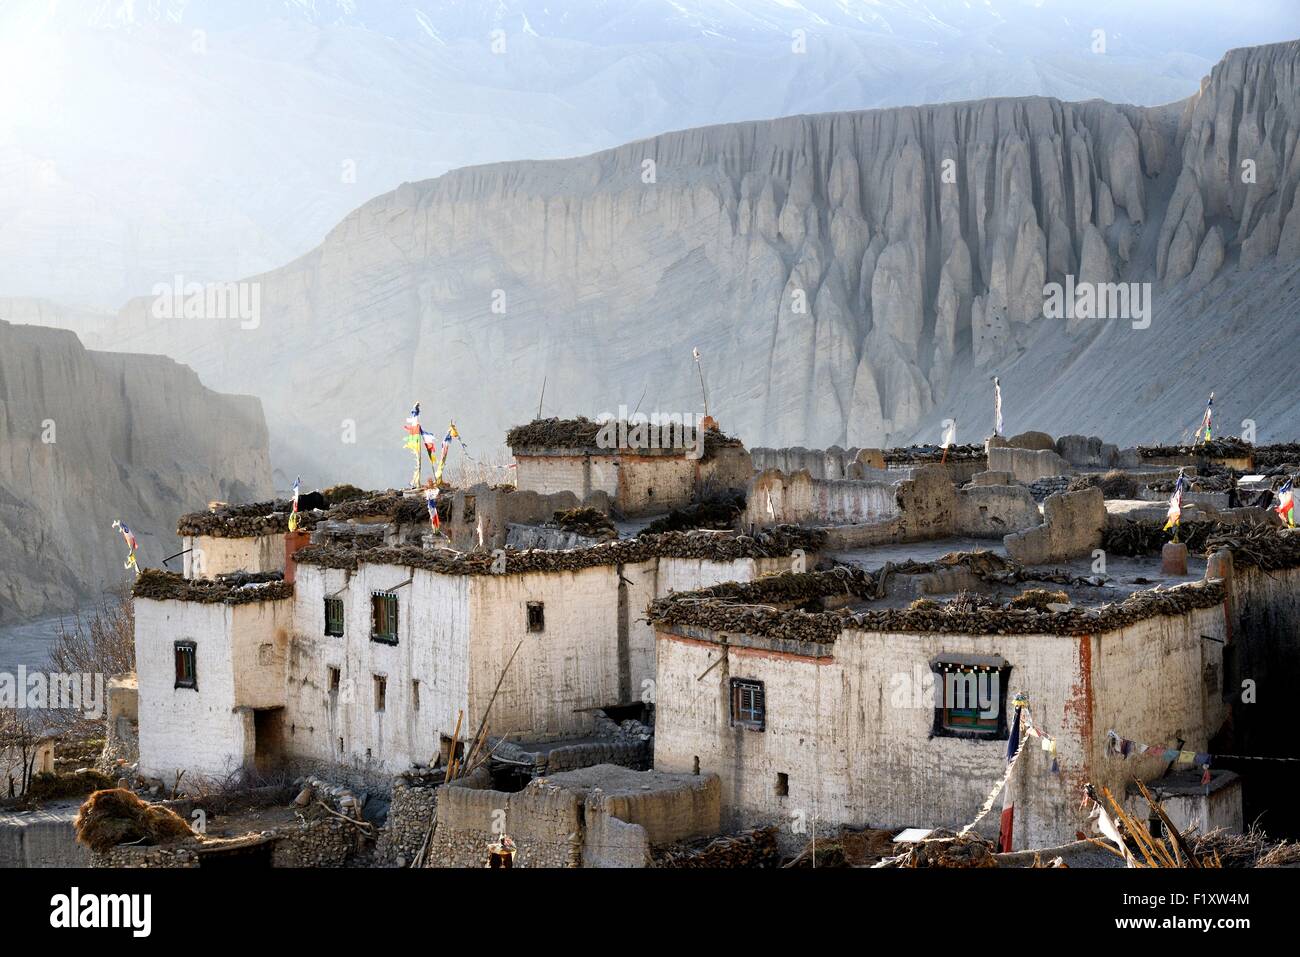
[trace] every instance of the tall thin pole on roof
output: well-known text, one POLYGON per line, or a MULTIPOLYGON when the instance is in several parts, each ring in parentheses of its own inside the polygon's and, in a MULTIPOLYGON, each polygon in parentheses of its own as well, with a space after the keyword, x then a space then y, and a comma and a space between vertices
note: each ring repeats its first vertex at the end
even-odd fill
POLYGON ((545 391, 547 382, 547 378, 544 374, 544 379, 539 397, 539 401, 536 419, 540 420, 542 415, 542 410, 545 391))
POLYGON ((693 356, 699 375, 703 398, 705 418, 709 416, 708 407, 707 391, 702 369, 701 354, 698 348, 693 348, 693 356))

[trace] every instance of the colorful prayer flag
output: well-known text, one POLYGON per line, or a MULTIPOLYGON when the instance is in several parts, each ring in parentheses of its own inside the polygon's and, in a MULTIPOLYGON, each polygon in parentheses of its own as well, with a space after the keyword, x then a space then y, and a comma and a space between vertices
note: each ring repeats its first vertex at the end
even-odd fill
POLYGON ((298 515, 299 509, 300 475, 295 480, 292 490, 293 494, 291 514, 288 523, 288 530, 291 532, 296 532, 299 522, 298 515))
POLYGON ((125 523, 114 520, 112 527, 119 530, 122 534, 128 548, 128 555, 123 567, 129 569, 134 569, 136 574, 140 574, 137 562, 137 554, 138 544, 135 535, 125 523))
POLYGON ((435 488, 426 491, 426 502, 432 528, 435 533, 440 532, 440 519, 437 507, 437 501, 439 493, 439 489, 435 488))
POLYGON ((1212 422, 1214 393, 1211 392, 1203 417, 1200 429, 1201 437, 1200 441, 1207 443, 1212 439, 1212 422))
POLYGON ((1294 514, 1294 496, 1292 479, 1288 479, 1278 492, 1279 503, 1275 510, 1287 523, 1289 527, 1295 527, 1294 514))
MULTIPOLYGON (((999 850, 1004 853, 1011 851, 1014 819, 1014 798, 1011 776, 1007 777, 1004 793, 1004 803, 1001 817, 999 835, 999 850)), ((1020 747, 1021 725, 1021 700, 1018 696, 1013 705, 1014 710, 1007 748, 1006 757, 1008 767, 1015 760, 1020 747)))
POLYGON ((1174 493, 1171 498, 1167 515, 1167 521, 1164 527, 1166 531, 1180 524, 1182 503, 1185 484, 1184 478, 1181 474, 1176 481, 1174 493))

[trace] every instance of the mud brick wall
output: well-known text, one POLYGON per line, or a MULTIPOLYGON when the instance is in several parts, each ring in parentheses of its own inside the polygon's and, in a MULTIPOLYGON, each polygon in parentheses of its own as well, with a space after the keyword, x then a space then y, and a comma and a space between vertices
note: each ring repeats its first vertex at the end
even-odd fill
POLYGON ((576 867, 580 865, 582 836, 581 797, 575 792, 549 786, 536 780, 521 792, 509 793, 454 784, 441 786, 437 799, 437 822, 430 863, 437 867, 486 867, 488 844, 498 838, 500 829, 509 834, 518 847, 515 867, 576 867))

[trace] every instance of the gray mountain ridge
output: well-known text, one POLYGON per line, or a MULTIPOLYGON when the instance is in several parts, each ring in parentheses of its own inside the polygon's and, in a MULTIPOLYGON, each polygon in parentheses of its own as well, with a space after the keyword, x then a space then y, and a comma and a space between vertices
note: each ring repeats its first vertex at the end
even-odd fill
POLYGON ((279 476, 392 484, 408 470, 399 427, 412 398, 421 400, 432 432, 452 417, 474 449, 499 449, 505 428, 532 417, 545 378, 547 413, 592 415, 638 405, 646 412, 686 412, 701 407, 691 348, 703 352, 712 412, 751 445, 874 445, 938 439, 943 418, 956 417, 964 441, 992 431, 991 375, 1002 375, 1009 430, 1091 431, 1121 443, 1178 439, 1216 388, 1224 422, 1254 419, 1260 440, 1295 438, 1297 372, 1286 342, 1294 335, 1300 232, 1298 136, 1300 42, 1231 50, 1192 98, 1156 109, 1035 97, 792 117, 676 131, 580 158, 468 167, 376 197, 346 217, 312 253, 259 277, 263 322, 253 331, 222 320, 154 320, 148 297, 131 301, 96 341, 108 347, 162 352, 190 365, 214 388, 258 394, 265 402, 279 476), (1043 316, 1044 285, 1071 276, 1086 282, 1151 282, 1156 295, 1149 329, 1120 320, 1051 320, 1043 316), (349 421, 356 424, 356 444, 340 440, 349 421))
POLYGON ((192 371, 163 357, 88 351, 71 332, 0 321, 0 624, 73 610, 130 578, 123 566, 127 547, 112 522, 124 521, 138 537, 140 566, 162 567, 162 559, 177 551, 176 517, 213 499, 255 500, 271 494, 266 425, 258 401, 253 397, 219 395, 204 387, 192 371))

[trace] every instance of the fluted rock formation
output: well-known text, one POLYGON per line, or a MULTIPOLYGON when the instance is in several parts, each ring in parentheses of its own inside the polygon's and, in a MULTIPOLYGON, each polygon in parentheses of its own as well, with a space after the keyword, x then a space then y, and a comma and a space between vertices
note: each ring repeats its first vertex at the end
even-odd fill
MULTIPOLYGON (((1300 42, 1231 51, 1189 101, 1155 109, 1029 97, 799 117, 673 132, 579 159, 471 167, 379 196, 348 216, 311 255, 261 277, 262 326, 152 320, 147 299, 124 309, 115 335, 124 348, 157 348, 185 361, 220 388, 258 393, 266 400, 278 465, 295 470, 381 483, 405 468, 395 431, 410 400, 420 398, 432 420, 451 416, 481 448, 498 446, 504 428, 532 415, 545 376, 547 410, 592 414, 640 404, 643 411, 689 411, 700 405, 690 348, 704 352, 712 411, 752 445, 882 445, 937 433, 940 419, 955 414, 970 439, 990 429, 986 381, 997 372, 1020 401, 1015 427, 1102 433, 1114 441, 1175 437, 1184 404, 1193 414, 1212 384, 1187 372, 1172 349, 1256 271, 1292 268, 1300 245, 1298 131, 1300 42), (1150 282, 1156 286, 1155 324, 1139 333, 1125 321, 1044 319, 1044 286, 1067 278, 1088 282, 1150 282), (1176 417, 1152 423, 1113 414, 1125 390, 1057 407, 1037 394, 1100 373, 1111 348, 1145 361, 1137 367, 1176 417), (356 445, 337 439, 349 420, 357 423, 356 445)), ((1202 355, 1208 369, 1227 375, 1228 366, 1202 355)), ((1257 412, 1243 388, 1242 415, 1257 412)), ((1293 406, 1273 402, 1278 421, 1293 406)))
POLYGON ((156 565, 177 549, 174 531, 178 515, 218 498, 233 500, 264 499, 271 491, 266 425, 256 398, 222 395, 205 388, 191 370, 163 357, 86 351, 72 332, 0 322, 0 623, 68 610, 124 578, 125 544, 111 522, 125 520, 140 540, 140 564, 156 565))

